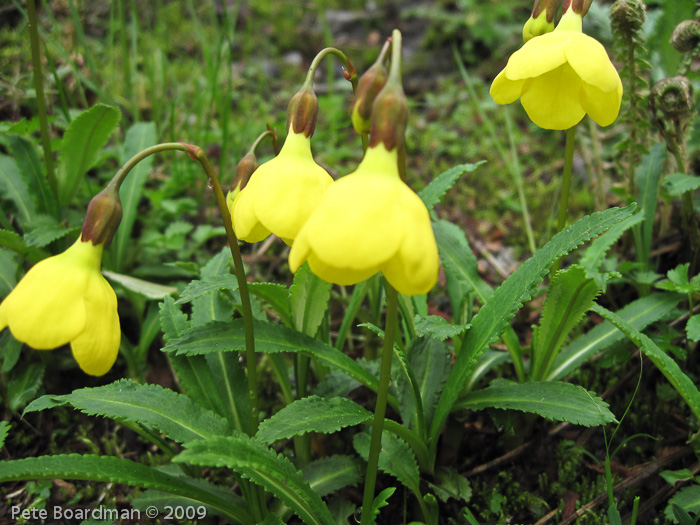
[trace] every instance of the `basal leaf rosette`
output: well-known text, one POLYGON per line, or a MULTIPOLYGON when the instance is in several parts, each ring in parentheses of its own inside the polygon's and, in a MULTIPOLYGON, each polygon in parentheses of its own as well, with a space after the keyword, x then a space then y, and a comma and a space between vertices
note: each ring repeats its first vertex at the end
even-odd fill
POLYGON ((46 259, 33 266, 0 305, 0 330, 8 327, 16 339, 38 350, 50 350, 70 343, 73 355, 82 370, 90 375, 99 376, 109 371, 117 357, 121 334, 115 293, 100 272, 101 261, 104 245, 78 239, 69 249, 58 255, 46 259))
POLYGON ((312 271, 326 281, 342 285, 351 285, 364 280, 381 271, 390 284, 401 293, 408 295, 427 293, 436 283, 438 270, 438 252, 427 209, 419 197, 400 179, 397 166, 397 148, 389 152, 382 143, 369 149, 357 170, 333 183, 325 192, 319 204, 301 229, 291 249, 289 259, 291 270, 296 271, 307 259, 312 271))
POLYGON ((582 32, 582 16, 569 9, 562 17, 554 31, 532 38, 510 57, 506 66, 493 81, 490 93, 497 104, 510 104, 519 98, 530 119, 541 128, 559 130, 569 129, 578 123, 587 114, 602 127, 615 122, 619 112, 623 90, 620 78, 605 49, 598 41, 582 32))
POLYGON ((279 155, 265 163, 255 170, 247 184, 235 198, 231 206, 231 212, 234 230, 238 238, 251 243, 264 240, 271 232, 283 239, 287 244, 291 244, 315 207, 319 202, 324 191, 333 181, 332 177, 314 161, 311 151, 310 138, 301 133, 294 133, 290 126, 290 132, 279 155))

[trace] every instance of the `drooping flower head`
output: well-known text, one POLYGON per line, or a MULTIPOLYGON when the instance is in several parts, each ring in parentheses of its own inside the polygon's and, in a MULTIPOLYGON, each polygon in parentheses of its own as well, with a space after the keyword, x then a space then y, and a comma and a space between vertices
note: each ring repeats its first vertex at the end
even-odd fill
POLYGON ((121 206, 118 200, 118 191, 109 187, 91 201, 80 238, 63 253, 43 260, 33 266, 0 305, 0 330, 8 327, 16 339, 38 350, 50 350, 70 343, 73 355, 82 370, 91 375, 99 376, 108 372, 117 358, 121 333, 115 293, 100 272, 101 259, 104 247, 110 243, 121 218, 121 206))
POLYGON ((327 172, 315 162, 311 153, 310 138, 314 131, 319 101, 307 82, 290 102, 288 109, 288 134, 279 155, 262 165, 254 171, 247 184, 234 199, 230 207, 234 230, 237 237, 248 242, 259 242, 272 233, 283 239, 287 244, 291 244, 326 188, 333 180, 327 172))
POLYGON ((547 129, 563 130, 573 127, 587 114, 601 126, 610 125, 618 116, 623 90, 621 81, 603 46, 596 40, 582 33, 582 18, 590 4, 590 0, 564 0, 560 22, 552 32, 530 39, 511 56, 506 66, 492 83, 490 94, 497 104, 510 104, 519 98, 530 119, 538 126, 547 129))
POLYGON ((398 66, 392 57, 392 69, 389 80, 374 102, 372 113, 372 130, 370 136, 370 146, 357 170, 330 185, 316 208, 302 228, 291 249, 289 259, 291 270, 295 271, 307 260, 314 273, 326 281, 343 285, 355 284, 381 271, 389 283, 399 292, 408 295, 427 293, 436 284, 438 269, 438 252, 427 209, 422 201, 401 179, 398 167, 400 147, 403 141, 408 111, 405 96, 395 72, 398 66))

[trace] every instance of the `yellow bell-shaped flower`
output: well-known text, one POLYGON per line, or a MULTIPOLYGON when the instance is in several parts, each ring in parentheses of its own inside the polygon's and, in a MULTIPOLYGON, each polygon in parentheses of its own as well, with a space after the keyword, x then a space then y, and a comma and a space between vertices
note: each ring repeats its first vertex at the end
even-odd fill
POLYGON ((302 228, 291 249, 289 259, 291 270, 296 271, 307 259, 313 272, 328 282, 344 285, 355 284, 381 271, 390 284, 401 293, 408 295, 427 293, 436 283, 438 271, 438 252, 427 209, 421 200, 400 178, 397 166, 397 148, 389 152, 383 144, 368 149, 362 162, 356 171, 336 181, 326 190, 321 201, 302 228))
POLYGON ((290 125, 290 131, 279 154, 255 170, 247 184, 235 198, 230 208, 236 237, 248 242, 259 242, 272 233, 283 239, 287 244, 291 244, 319 201, 324 191, 333 181, 332 177, 314 161, 311 151, 310 138, 301 133, 295 133, 290 125))
POLYGON ((519 98, 530 119, 541 128, 561 130, 573 127, 587 114, 601 126, 610 125, 618 116, 623 90, 619 75, 610 60, 605 49, 598 41, 582 33, 582 16, 569 9, 562 17, 554 31, 531 39, 512 55, 503 71, 496 77, 491 86, 490 93, 497 104, 510 104, 519 98))
POLYGON ((104 244, 93 245, 90 241, 84 242, 79 238, 71 247, 61 254, 47 258, 32 267, 0 305, 0 331, 8 326, 15 338, 38 350, 48 350, 70 343, 74 357, 83 371, 91 375, 98 376, 105 374, 111 368, 117 357, 121 334, 115 293, 100 272, 101 260, 104 244))

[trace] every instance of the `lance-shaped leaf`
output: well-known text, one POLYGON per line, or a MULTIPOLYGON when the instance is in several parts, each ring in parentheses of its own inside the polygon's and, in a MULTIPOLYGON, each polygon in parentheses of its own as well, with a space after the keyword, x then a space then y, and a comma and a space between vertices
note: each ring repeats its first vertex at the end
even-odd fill
POLYGON ((625 320, 601 306, 596 304, 592 310, 610 321, 647 355, 688 404, 696 418, 700 421, 700 393, 694 382, 680 369, 679 365, 653 342, 649 337, 635 329, 625 320))
POLYGON ((237 523, 253 525, 255 522, 248 512, 247 507, 240 497, 231 492, 212 485, 206 485, 200 480, 191 479, 184 476, 174 476, 130 460, 107 456, 70 454, 68 455, 46 456, 16 460, 4 461, 0 470, 0 482, 23 480, 52 479, 97 481, 101 482, 120 483, 136 487, 153 488, 177 495, 189 497, 219 510, 237 523))
POLYGON ((185 444, 185 450, 172 460, 176 462, 186 462, 204 466, 227 467, 264 488, 279 498, 285 505, 291 509, 308 525, 327 525, 333 523, 333 519, 325 504, 302 475, 287 458, 245 435, 236 435, 196 441, 185 444))
POLYGON ((535 381, 543 380, 547 375, 562 346, 575 326, 579 323, 585 313, 589 309, 600 292, 599 288, 594 280, 588 277, 585 269, 578 265, 574 265, 569 268, 557 272, 550 284, 544 306, 540 324, 533 332, 532 353, 530 376, 535 381))
POLYGON ((530 298, 536 286, 542 279, 552 263, 584 242, 600 234, 632 214, 636 206, 632 205, 625 208, 613 208, 584 217, 555 235, 545 246, 516 270, 488 299, 473 319, 451 372, 435 413, 429 436, 432 447, 436 447, 438 435, 462 389, 469 378, 474 366, 489 344, 493 342, 506 328, 510 319, 526 300, 530 298))
POLYGON ((90 415, 98 415, 115 419, 149 425, 159 430, 175 441, 182 442, 228 434, 232 431, 225 419, 196 404, 188 397, 157 385, 138 384, 128 380, 122 380, 100 387, 85 388, 74 391, 70 394, 59 396, 43 396, 28 406, 24 412, 46 409, 51 404, 68 404, 90 415))
MULTIPOLYGON (((283 326, 257 321, 254 324, 256 339, 256 352, 270 353, 289 352, 299 352, 316 358, 326 366, 343 372, 375 391, 378 387, 378 380, 357 362, 331 346, 283 326)), ((235 319, 231 322, 222 322, 216 321, 203 326, 189 329, 179 338, 169 341, 163 351, 177 355, 197 355, 217 351, 243 350, 245 346, 243 319, 235 319)))
POLYGON ((302 468, 302 473, 304 477, 310 484, 313 489, 322 497, 347 486, 355 486, 361 481, 363 473, 358 462, 355 458, 345 455, 333 455, 312 462, 302 468))
POLYGON ((467 394, 455 405, 459 408, 474 410, 490 408, 517 410, 537 414, 549 420, 565 421, 584 426, 594 426, 616 421, 607 404, 593 394, 580 386, 562 382, 527 382, 491 386, 467 394))
POLYGON ((372 413, 368 411, 350 399, 338 397, 328 399, 319 397, 314 395, 295 401, 261 423, 256 437, 258 441, 269 444, 279 439, 286 439, 309 432, 315 432, 328 434, 336 432, 348 426, 356 425, 367 421, 373 417, 372 413))
POLYGON ((291 318, 294 328, 298 331, 312 337, 316 335, 327 310, 332 285, 316 276, 310 269, 307 263, 299 268, 294 277, 294 282, 289 290, 289 299, 291 310, 291 318))
POLYGON ((72 121, 65 132, 59 157, 57 174, 59 206, 64 206, 68 205, 77 192, 87 172, 92 166, 96 159, 99 152, 106 143, 116 127, 121 117, 120 111, 115 107, 102 104, 98 104, 85 111, 72 121))
POLYGON ((448 190, 453 186, 460 176, 465 173, 472 172, 479 166, 487 161, 480 161, 476 163, 461 164, 453 167, 447 170, 436 177, 422 190, 418 194, 428 209, 432 213, 433 208, 441 199, 448 190))
MULTIPOLYGON (((420 476, 417 462, 412 450, 407 443, 392 433, 385 432, 382 436, 382 447, 380 452, 378 465, 379 469, 395 477, 419 497, 420 493, 420 476)), ((366 460, 369 458, 370 436, 368 432, 362 432, 355 435, 353 439, 353 445, 358 454, 366 460)))

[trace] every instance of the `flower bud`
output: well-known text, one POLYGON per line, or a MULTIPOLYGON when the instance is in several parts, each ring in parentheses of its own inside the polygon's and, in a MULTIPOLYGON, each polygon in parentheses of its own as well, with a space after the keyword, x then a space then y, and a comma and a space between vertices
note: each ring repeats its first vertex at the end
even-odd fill
POLYGON ((525 43, 532 38, 543 35, 554 30, 554 19, 559 6, 560 0, 535 0, 531 16, 523 27, 523 39, 525 43))
POLYGON ((663 135, 665 134, 667 122, 673 123, 675 127, 681 130, 685 128, 689 120, 693 115, 694 106, 693 103, 693 89, 691 84, 687 78, 678 75, 677 77, 667 78, 656 83, 651 90, 649 102, 652 113, 652 118, 663 135))
POLYGON ((585 16, 589 9, 592 2, 592 0, 563 0, 562 7, 562 14, 567 12, 570 7, 573 12, 582 16, 585 16))
POLYGON ((235 175, 226 198, 227 204, 230 209, 237 194, 245 187, 254 171, 258 168, 258 163, 255 154, 251 151, 246 154, 237 165, 235 175))
POLYGON ((122 206, 118 191, 111 183, 90 201, 82 228, 81 235, 81 241, 86 242, 91 241, 94 246, 102 244, 106 247, 110 244, 122 218, 122 206))
POLYGON ((676 50, 680 52, 688 52, 697 48, 700 43, 700 22, 695 20, 686 20, 682 22, 675 28, 671 37, 671 43, 676 50))
POLYGON ((646 19, 646 8, 643 0, 617 0, 612 6, 610 11, 611 27, 614 32, 628 38, 636 33, 640 31, 646 19))
POLYGON ((373 104, 371 119, 372 123, 369 143, 369 147, 374 147, 383 142, 387 151, 392 151, 403 144, 408 118, 408 104, 401 83, 390 81, 384 87, 377 96, 373 104))
POLYGON ((376 62, 363 74, 359 80, 352 107, 351 116, 354 129, 358 133, 369 133, 371 129, 371 116, 372 106, 378 94, 386 83, 388 77, 388 73, 385 67, 381 63, 376 62))
POLYGON ((318 113, 318 98, 310 85, 305 84, 292 98, 289 103, 287 111, 287 132, 291 126, 295 134, 302 134, 308 138, 312 136, 314 132, 318 113))

